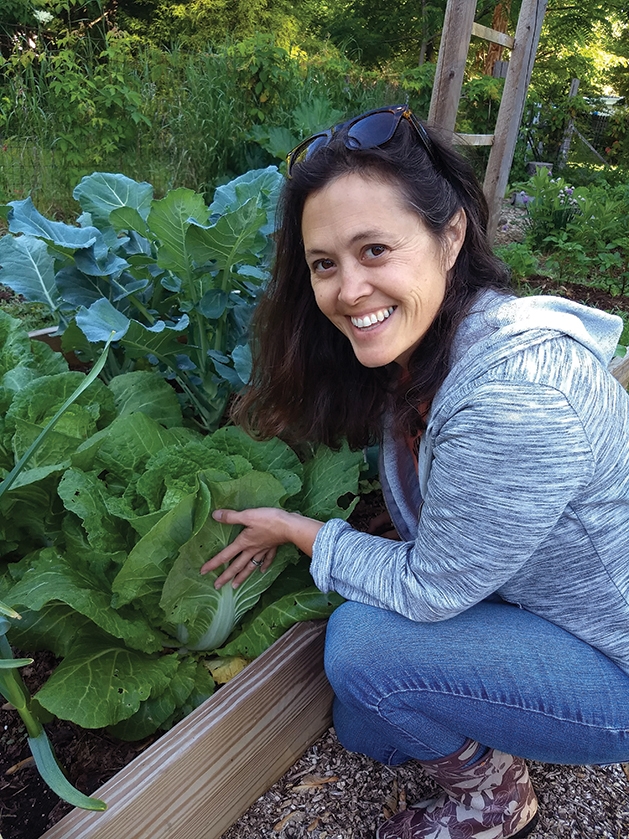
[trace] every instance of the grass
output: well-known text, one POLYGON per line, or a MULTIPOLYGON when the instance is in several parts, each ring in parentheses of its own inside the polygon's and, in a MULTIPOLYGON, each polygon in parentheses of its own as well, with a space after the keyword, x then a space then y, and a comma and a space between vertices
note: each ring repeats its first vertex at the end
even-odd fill
POLYGON ((21 320, 25 329, 29 332, 55 325, 55 320, 47 306, 42 303, 24 301, 21 297, 14 295, 4 286, 0 285, 0 308, 7 314, 14 318, 21 320), (5 294, 9 295, 5 298, 5 294))

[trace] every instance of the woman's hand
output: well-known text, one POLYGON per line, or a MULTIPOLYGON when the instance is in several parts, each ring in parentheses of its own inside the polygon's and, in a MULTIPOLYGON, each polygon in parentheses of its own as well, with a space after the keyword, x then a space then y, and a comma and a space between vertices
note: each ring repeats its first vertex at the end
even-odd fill
POLYGON ((215 570, 224 564, 230 563, 228 568, 217 578, 214 585, 218 589, 231 580, 234 589, 244 582, 255 570, 266 571, 272 562, 280 545, 291 542, 308 555, 312 555, 312 546, 322 523, 294 513, 290 513, 276 508, 255 508, 239 512, 231 510, 216 510, 211 514, 216 521, 229 525, 242 525, 244 528, 232 542, 201 567, 201 575, 215 570))

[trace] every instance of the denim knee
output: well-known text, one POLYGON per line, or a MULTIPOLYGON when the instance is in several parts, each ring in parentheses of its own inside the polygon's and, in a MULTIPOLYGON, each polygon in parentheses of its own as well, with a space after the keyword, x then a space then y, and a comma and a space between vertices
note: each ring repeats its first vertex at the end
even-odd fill
POLYGON ((325 647, 324 664, 326 675, 337 697, 346 704, 351 704, 351 683, 365 683, 364 675, 373 668, 373 659, 370 648, 369 639, 370 633, 364 630, 364 610, 372 608, 348 600, 335 610, 329 619, 327 627, 325 647))

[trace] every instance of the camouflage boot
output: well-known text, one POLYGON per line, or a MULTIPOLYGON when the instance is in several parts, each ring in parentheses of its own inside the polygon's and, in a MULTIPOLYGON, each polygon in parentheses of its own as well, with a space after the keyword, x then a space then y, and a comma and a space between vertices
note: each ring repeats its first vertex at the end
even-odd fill
POLYGON ((376 839, 522 839, 533 830, 537 822, 537 801, 524 760, 493 749, 488 750, 484 756, 470 766, 465 766, 483 747, 469 739, 458 752, 440 759, 420 763, 424 771, 446 791, 437 798, 421 801, 384 822, 376 832, 376 839))

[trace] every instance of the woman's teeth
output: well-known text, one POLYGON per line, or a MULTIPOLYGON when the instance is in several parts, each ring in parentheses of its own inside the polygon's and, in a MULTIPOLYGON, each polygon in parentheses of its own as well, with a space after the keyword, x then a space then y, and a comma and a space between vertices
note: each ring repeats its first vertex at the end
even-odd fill
POLYGON ((354 317, 350 318, 352 324, 358 328, 366 328, 383 321, 391 315, 395 308, 393 306, 386 309, 382 309, 370 314, 366 315, 363 317, 354 317))

